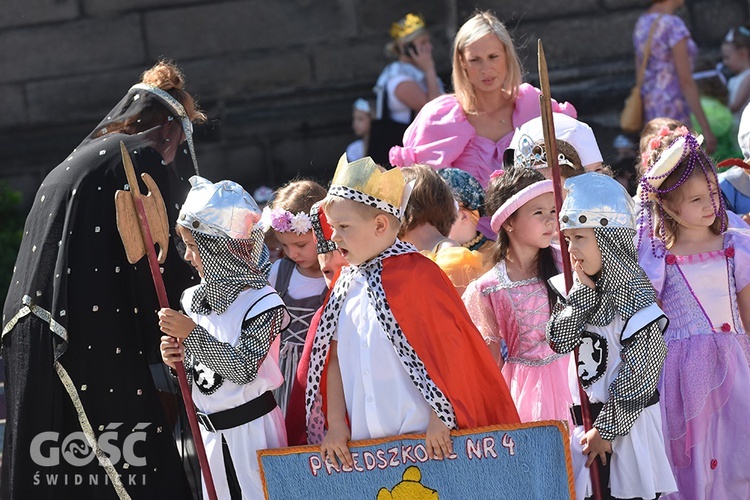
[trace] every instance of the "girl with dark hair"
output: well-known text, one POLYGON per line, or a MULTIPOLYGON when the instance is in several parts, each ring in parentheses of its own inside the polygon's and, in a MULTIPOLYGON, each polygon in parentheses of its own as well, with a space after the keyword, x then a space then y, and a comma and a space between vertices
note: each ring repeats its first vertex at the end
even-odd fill
POLYGON ((572 401, 567 380, 569 356, 553 353, 545 341, 545 326, 550 317, 550 304, 555 299, 545 280, 558 273, 550 245, 555 229, 556 210, 551 181, 545 180, 542 174, 532 169, 517 168, 492 179, 487 194, 487 207, 495 208, 491 226, 498 234, 494 255, 496 264, 491 270, 469 285, 463 297, 469 313, 485 340, 508 385, 522 421, 526 422, 552 419, 570 421, 569 407, 572 401), (507 345, 507 359, 503 359, 502 342, 507 345))

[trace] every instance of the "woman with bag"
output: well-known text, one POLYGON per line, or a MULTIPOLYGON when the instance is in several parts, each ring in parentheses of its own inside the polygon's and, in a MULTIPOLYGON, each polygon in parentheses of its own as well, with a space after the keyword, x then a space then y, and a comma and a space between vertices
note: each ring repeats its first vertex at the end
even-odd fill
POLYGON ((371 127, 371 135, 367 155, 380 165, 388 167, 388 151, 392 146, 401 144, 403 133, 416 114, 426 103, 444 93, 444 87, 436 72, 429 32, 422 16, 410 13, 391 26, 390 33, 392 40, 386 46, 386 53, 395 59, 381 73, 373 90, 377 97, 375 120, 371 127))
POLYGON ((701 106, 698 90, 692 76, 692 65, 697 53, 697 48, 684 22, 673 13, 685 4, 685 0, 653 0, 650 8, 637 19, 633 35, 636 69, 644 65, 641 89, 644 122, 659 117, 666 117, 690 124, 690 112, 694 114, 703 131, 705 148, 710 152, 716 147, 716 140, 701 106))

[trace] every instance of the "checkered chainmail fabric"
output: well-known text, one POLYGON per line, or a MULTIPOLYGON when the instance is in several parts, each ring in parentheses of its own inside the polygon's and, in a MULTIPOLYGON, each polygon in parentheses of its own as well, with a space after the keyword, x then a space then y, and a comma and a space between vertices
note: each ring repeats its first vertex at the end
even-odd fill
POLYGON ((627 228, 603 227, 594 229, 597 242, 602 255, 602 273, 596 284, 599 301, 597 309, 591 312, 589 323, 599 326, 604 326, 612 322, 615 313, 618 313, 625 322, 636 312, 654 303, 657 297, 651 282, 639 265, 637 259, 637 254, 634 243, 635 230, 627 228))
POLYGON ((249 239, 237 239, 208 235, 191 229, 190 231, 197 244, 204 272, 203 282, 195 292, 192 300, 191 311, 200 314, 208 314, 212 311, 222 314, 244 288, 260 289, 267 285, 268 251, 264 244, 262 231, 254 228, 249 239))
POLYGON ((618 375, 609 387, 609 397, 594 424, 604 439, 612 440, 617 436, 627 435, 649 400, 655 392, 668 349, 663 338, 663 332, 658 322, 653 322, 645 327, 623 342, 620 354, 622 360, 618 375))
POLYGON ((238 385, 248 384, 254 380, 262 363, 267 355, 271 345, 281 331, 285 315, 283 305, 254 314, 251 307, 242 323, 241 332, 238 343, 234 346, 220 341, 201 326, 197 326, 184 341, 187 353, 185 362, 187 373, 191 375, 191 380, 202 393, 209 395, 214 393, 222 386, 225 378, 238 385))
MULTIPOLYGON (((595 228, 595 234, 602 254, 603 272, 595 291, 576 282, 564 304, 558 303, 547 327, 548 340, 556 352, 570 352, 581 343, 587 324, 605 326, 615 319, 614 314, 618 313, 625 322, 637 311, 655 303, 655 293, 650 282, 638 265, 633 246, 634 230, 622 228, 595 228)), ((603 439, 611 441, 616 437, 627 435, 649 400, 654 395, 667 351, 662 329, 658 321, 654 321, 623 341, 619 354, 621 361, 617 375, 608 388, 609 396, 594 424, 603 439)))

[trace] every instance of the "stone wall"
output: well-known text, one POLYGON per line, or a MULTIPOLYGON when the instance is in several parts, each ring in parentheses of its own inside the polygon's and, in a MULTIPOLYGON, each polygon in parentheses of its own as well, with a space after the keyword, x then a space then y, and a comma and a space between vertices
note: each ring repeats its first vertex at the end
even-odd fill
MULTIPOLYGON (((212 120, 196 132, 200 172, 211 179, 232 178, 251 190, 262 184, 276 186, 297 175, 327 179, 346 144, 354 139, 350 130, 351 103, 359 96, 371 97, 370 89, 387 60, 383 51, 389 25, 408 11, 422 12, 431 28, 439 73, 447 83, 450 77, 449 46, 454 31, 477 7, 494 10, 514 34, 530 80, 536 81, 536 39, 543 38, 555 97, 575 103, 583 118, 595 125, 605 156, 619 107, 633 80, 631 31, 638 14, 649 5, 648 0, 532 0, 479 1, 451 0, 212 0, 4 0, 0 15, 0 175, 26 194, 26 206, 45 174, 67 155, 151 64, 161 55, 176 60, 188 77, 188 90, 197 95, 212 120)), ((747 0, 692 0, 682 12, 698 44, 713 57, 727 28, 749 17, 747 0)))

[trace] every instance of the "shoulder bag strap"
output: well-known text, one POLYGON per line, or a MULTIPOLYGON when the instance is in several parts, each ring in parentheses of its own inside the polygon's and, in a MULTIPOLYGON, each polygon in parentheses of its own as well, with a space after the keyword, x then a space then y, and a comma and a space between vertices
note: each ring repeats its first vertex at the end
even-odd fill
POLYGON ((650 55, 651 48, 653 36, 659 21, 664 14, 660 14, 651 26, 645 49, 643 58, 637 77, 636 83, 639 88, 642 86, 643 80, 650 55))

